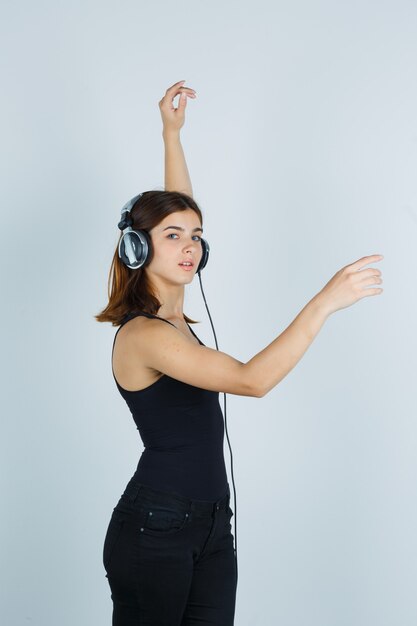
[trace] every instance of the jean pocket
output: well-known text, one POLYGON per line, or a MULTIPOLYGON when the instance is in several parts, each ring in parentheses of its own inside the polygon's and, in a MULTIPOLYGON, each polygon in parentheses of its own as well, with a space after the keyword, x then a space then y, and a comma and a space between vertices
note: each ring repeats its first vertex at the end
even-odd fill
POLYGON ((113 513, 108 526, 104 542, 102 558, 104 567, 107 572, 111 562, 112 555, 120 537, 124 522, 122 518, 118 517, 117 514, 113 513))
POLYGON ((165 505, 157 504, 145 506, 143 513, 140 532, 147 535, 158 536, 172 535, 180 532, 187 526, 190 516, 189 512, 165 505))

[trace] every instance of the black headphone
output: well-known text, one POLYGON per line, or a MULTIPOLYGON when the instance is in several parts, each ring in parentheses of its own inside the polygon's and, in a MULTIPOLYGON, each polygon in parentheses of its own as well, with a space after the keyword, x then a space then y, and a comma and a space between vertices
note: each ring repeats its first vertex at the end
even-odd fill
MULTIPOLYGON (((123 231, 123 235, 119 243, 118 250, 119 257, 125 265, 131 269, 138 269, 146 264, 147 261, 150 262, 153 253, 151 239, 147 231, 141 230, 136 230, 132 229, 133 220, 130 214, 135 202, 144 194, 140 193, 127 202, 121 210, 122 219, 118 224, 118 228, 123 231)), ((208 243, 205 239, 201 238, 202 249, 203 253, 198 267, 196 273, 200 272, 207 264, 209 256, 209 247, 208 243)))

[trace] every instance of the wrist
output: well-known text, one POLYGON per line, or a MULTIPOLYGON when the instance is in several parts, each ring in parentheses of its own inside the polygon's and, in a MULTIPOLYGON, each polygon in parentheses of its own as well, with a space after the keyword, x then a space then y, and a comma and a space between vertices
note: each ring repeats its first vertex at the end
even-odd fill
POLYGON ((167 129, 163 128, 162 134, 164 141, 179 141, 180 139, 180 130, 178 129, 167 129))
POLYGON ((326 300, 323 296, 322 292, 318 292, 311 300, 309 303, 310 306, 315 309, 317 313, 325 319, 327 319, 333 311, 330 308, 326 300))

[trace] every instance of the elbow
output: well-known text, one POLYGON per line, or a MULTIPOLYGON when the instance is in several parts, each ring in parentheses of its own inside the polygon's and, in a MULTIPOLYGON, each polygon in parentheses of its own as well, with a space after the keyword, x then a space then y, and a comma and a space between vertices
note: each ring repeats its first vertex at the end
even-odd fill
POLYGON ((262 388, 257 385, 253 384, 250 390, 250 394, 252 397, 261 398, 265 395, 266 392, 264 388, 262 388))
POLYGON ((254 397, 261 398, 265 396, 267 392, 262 388, 258 388, 255 390, 254 397))
POLYGON ((242 364, 243 368, 244 374, 243 378, 245 391, 244 390, 243 395, 247 395, 253 397, 260 398, 264 396, 266 392, 262 385, 260 385, 253 375, 252 371, 248 368, 248 363, 244 363, 246 364, 242 364))

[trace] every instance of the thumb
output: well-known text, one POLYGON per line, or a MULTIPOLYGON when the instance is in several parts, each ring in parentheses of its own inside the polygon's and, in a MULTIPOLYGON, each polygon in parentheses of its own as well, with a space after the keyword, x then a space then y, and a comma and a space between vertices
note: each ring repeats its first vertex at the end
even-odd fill
POLYGON ((185 92, 182 92, 179 99, 179 105, 181 108, 185 108, 187 99, 187 96, 185 92))

